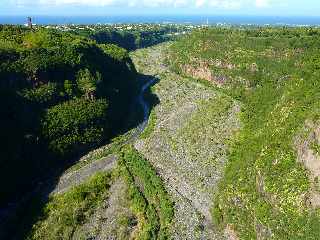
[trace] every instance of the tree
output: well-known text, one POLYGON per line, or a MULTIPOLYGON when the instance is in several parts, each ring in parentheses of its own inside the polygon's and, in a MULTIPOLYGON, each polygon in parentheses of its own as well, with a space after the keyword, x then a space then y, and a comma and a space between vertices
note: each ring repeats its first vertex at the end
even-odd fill
POLYGON ((86 99, 89 99, 94 100, 96 91, 97 89, 97 85, 100 81, 101 83, 101 74, 98 72, 96 72, 95 76, 91 74, 90 70, 86 68, 81 70, 80 70, 77 75, 77 81, 78 87, 81 93, 84 94, 86 99))
POLYGON ((49 147, 54 152, 63 155, 72 153, 80 147, 84 147, 98 143, 104 138, 104 133, 106 124, 106 114, 108 106, 107 101, 103 99, 92 101, 80 98, 72 100, 57 105, 48 109, 42 121, 42 134, 49 142, 49 147))

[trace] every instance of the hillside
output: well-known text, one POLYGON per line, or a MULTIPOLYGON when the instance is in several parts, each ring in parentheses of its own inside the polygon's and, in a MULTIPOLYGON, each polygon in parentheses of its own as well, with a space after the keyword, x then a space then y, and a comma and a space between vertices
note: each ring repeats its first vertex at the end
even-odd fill
POLYGON ((0 26, 0 42, 1 130, 1 170, 0 179, 2 192, 0 201, 0 205, 21 195, 32 186, 33 182, 38 181, 46 171, 46 178, 59 166, 70 164, 72 159, 109 140, 116 135, 124 131, 128 113, 132 106, 132 101, 138 93, 137 73, 126 50, 114 45, 97 44, 91 40, 73 35, 52 30, 39 29, 31 31, 27 28, 8 26, 0 26))
MULTIPOLYGON (((87 27, 86 26, 78 27, 71 27, 70 32, 74 33, 78 35, 83 36, 96 41, 97 43, 102 44, 108 43, 115 44, 130 51, 151 46, 167 41, 172 38, 168 35, 169 33, 181 31, 178 27, 174 27, 165 25, 145 24, 127 24, 129 25, 122 24, 113 26, 103 25, 95 25, 87 27)), ((183 28, 182 26, 179 27, 183 28)))
POLYGON ((165 63, 166 50, 169 45, 166 44, 136 51, 131 55, 138 72, 147 76, 156 76, 159 81, 152 88, 152 93, 146 93, 145 98, 155 104, 150 115, 148 126, 137 140, 132 141, 134 146, 125 146, 116 142, 114 146, 108 146, 80 160, 79 168, 74 166, 62 176, 56 188, 50 196, 49 201, 43 205, 37 215, 31 218, 31 226, 27 227, 27 236, 31 239, 80 239, 84 238, 147 239, 212 239, 221 237, 214 227, 210 211, 214 194, 217 190, 217 185, 223 174, 223 170, 226 163, 227 147, 225 143, 240 126, 238 119, 239 103, 226 95, 186 78, 181 77, 169 71, 168 67, 165 63), (93 178, 80 179, 90 173, 93 178), (64 188, 69 181, 71 187, 64 188))
POLYGON ((320 210, 319 173, 320 161, 318 149, 319 141, 319 48, 320 32, 316 29, 301 28, 297 29, 266 28, 249 30, 235 29, 211 29, 195 32, 190 36, 173 44, 168 58, 173 70, 180 74, 198 79, 216 87, 217 91, 222 92, 240 101, 242 106, 240 117, 243 126, 235 138, 228 142, 230 149, 226 169, 215 198, 212 212, 216 225, 231 239, 318 239, 320 235, 320 210))
POLYGON ((41 28, 33 32, 25 28, 2 26, 0 30, 1 117, 2 151, 5 157, 1 159, 1 180, 5 195, 1 200, 13 199, 17 192, 30 194, 30 199, 21 205, 10 229, 9 239, 57 240, 62 239, 215 239, 219 240, 274 239, 319 239, 320 233, 320 101, 320 43, 320 31, 316 28, 202 28, 173 41, 129 52, 113 44, 100 44, 85 32, 76 34, 41 28), (58 170, 54 180, 47 176, 58 170))

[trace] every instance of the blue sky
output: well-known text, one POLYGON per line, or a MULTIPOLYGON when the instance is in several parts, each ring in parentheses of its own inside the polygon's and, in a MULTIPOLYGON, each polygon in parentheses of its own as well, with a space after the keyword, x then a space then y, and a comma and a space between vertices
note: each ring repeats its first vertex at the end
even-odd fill
POLYGON ((75 15, 117 15, 130 14, 134 15, 139 14, 185 14, 240 15, 260 15, 283 16, 293 15, 296 16, 320 16, 320 0, 230 0, 0 0, 0 16, 9 15, 64 15, 68 16, 75 15))

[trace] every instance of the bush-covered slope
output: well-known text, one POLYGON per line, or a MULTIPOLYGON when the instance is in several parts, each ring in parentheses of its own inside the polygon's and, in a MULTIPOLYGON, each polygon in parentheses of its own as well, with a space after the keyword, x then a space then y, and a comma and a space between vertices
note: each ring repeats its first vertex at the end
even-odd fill
POLYGON ((243 125, 236 138, 230 144, 229 161, 226 168, 224 177, 220 184, 220 190, 216 196, 213 214, 216 223, 225 234, 234 239, 320 239, 320 205, 319 176, 320 158, 316 150, 319 143, 318 131, 320 86, 319 56, 320 30, 303 28, 295 29, 265 28, 244 30, 232 29, 209 29, 196 32, 172 45, 168 59, 173 69, 182 74, 209 81, 220 90, 243 102, 241 117, 243 125))
MULTIPOLYGON (((112 174, 108 172, 106 173, 99 173, 91 177, 88 182, 75 187, 66 193, 50 197, 49 201, 45 206, 37 223, 33 225, 32 229, 24 239, 45 239, 49 240, 62 239, 76 239, 74 236, 76 230, 86 222, 100 204, 108 198, 110 189, 113 179, 112 174)), ((81 239, 85 239, 85 236, 81 236, 81 239)))
POLYGON ((88 39, 67 33, 63 33, 52 30, 39 29, 31 31, 22 27, 0 26, 0 70, 1 156, 0 164, 1 168, 0 179, 2 192, 0 202, 3 203, 21 190, 30 186, 31 182, 56 164, 60 164, 65 160, 69 159, 80 152, 85 151, 119 133, 124 123, 133 99, 138 91, 135 69, 127 52, 123 49, 114 45, 100 45, 88 39))
POLYGON ((71 31, 78 35, 87 37, 95 41, 100 44, 115 44, 130 51, 155 45, 169 40, 173 38, 170 34, 184 29, 183 26, 173 26, 146 24, 134 24, 132 25, 121 24, 117 25, 102 25, 82 26, 75 28, 71 27, 71 31))
POLYGON ((133 32, 127 31, 104 30, 97 31, 99 32, 90 33, 88 37, 95 40, 99 43, 109 43, 116 44, 128 50, 134 50, 140 48, 151 46, 168 40, 168 37, 165 36, 165 31, 161 30, 147 31, 142 32, 138 31, 133 32))
POLYGON ((137 151, 131 146, 125 146, 121 152, 121 156, 120 165, 122 169, 122 174, 129 186, 128 194, 131 204, 131 208, 137 216, 138 225, 138 229, 132 239, 139 239, 143 240, 152 239, 170 239, 170 230, 174 213, 173 204, 167 192, 166 191, 161 178, 156 173, 151 164, 137 151))

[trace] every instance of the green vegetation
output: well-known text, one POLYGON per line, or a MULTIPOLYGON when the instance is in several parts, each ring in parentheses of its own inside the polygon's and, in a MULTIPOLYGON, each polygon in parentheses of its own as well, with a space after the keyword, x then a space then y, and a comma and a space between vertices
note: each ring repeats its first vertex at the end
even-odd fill
POLYGON ((174 33, 177 33, 185 31, 189 31, 188 27, 183 25, 166 24, 162 25, 158 24, 157 25, 153 24, 117 24, 115 25, 102 25, 80 26, 67 26, 70 28, 70 32, 72 32, 81 36, 84 36, 93 40, 100 44, 115 44, 121 47, 130 51, 138 49, 143 48, 149 47, 160 43, 174 39, 175 37, 174 33))
POLYGON ((59 99, 60 95, 59 97, 58 85, 54 83, 47 83, 49 84, 44 84, 36 88, 30 89, 26 89, 22 90, 20 94, 27 100, 31 102, 36 103, 43 105, 49 105, 54 104, 55 99, 59 99))
POLYGON ((93 144, 97 144, 103 140, 106 118, 107 104, 105 100, 98 100, 93 102, 85 99, 78 99, 65 102, 48 109, 43 119, 42 126, 42 131, 46 139, 49 139, 49 149, 62 155, 66 155, 67 151, 75 151, 72 147, 81 147, 81 145, 93 144))
POLYGON ((86 239, 90 236, 105 236, 102 234, 108 234, 107 236, 115 235, 122 239, 126 239, 130 238, 135 239, 170 239, 170 231, 173 215, 173 205, 166 191, 160 178, 155 172, 149 162, 145 159, 131 146, 124 146, 119 154, 121 155, 119 162, 118 167, 111 172, 104 173, 102 172, 95 175, 86 182, 78 186, 74 187, 66 193, 52 195, 44 206, 39 205, 39 200, 35 199, 35 205, 33 210, 29 210, 24 217, 24 225, 19 226, 16 231, 19 237, 25 235, 25 239, 86 239), (117 227, 111 230, 101 228, 105 224, 116 224, 117 227), (121 194, 121 208, 116 210, 118 200, 114 197, 118 194, 121 194), (97 215, 102 217, 101 212, 107 212, 113 215, 100 219, 97 215), (32 230, 28 229, 27 225, 33 221, 32 230), (125 184, 123 190, 118 189, 122 182, 125 184), (41 208, 41 214, 35 214, 39 207, 41 208), (127 209, 124 213, 123 208, 127 209))
POLYGON ((143 132, 140 136, 140 139, 144 139, 148 138, 153 131, 154 131, 156 124, 157 117, 155 111, 151 111, 148 121, 148 125, 147 126, 143 132))
POLYGON ((111 232, 118 236, 136 239, 206 238, 211 239, 223 234, 235 239, 319 239, 320 233, 319 141, 320 97, 320 30, 316 28, 213 28, 199 30, 175 42, 146 49, 131 54, 143 79, 158 75, 161 81, 151 89, 159 98, 149 92, 144 96, 155 108, 151 111, 148 125, 134 146, 126 146, 140 132, 129 131, 140 112, 130 113, 139 91, 136 69, 126 49, 131 50, 168 40, 167 32, 172 29, 157 27, 146 30, 110 28, 106 26, 98 26, 94 29, 72 29, 68 32, 39 28, 32 30, 22 27, 0 26, 0 94, 1 170, 0 179, 2 192, 0 206, 24 194, 53 169, 70 164, 70 160, 114 139, 113 143, 90 153, 70 169, 69 173, 91 162, 113 154, 119 155, 118 168, 111 173, 100 173, 66 193, 51 196, 46 203, 36 197, 25 201, 30 207, 16 225, 17 236, 28 234, 28 239, 78 239, 84 233, 103 238, 101 229, 108 225, 111 232), (98 221, 98 229, 91 225, 91 220, 98 221), (113 215, 102 218, 99 211, 113 215), (212 218, 216 228, 211 229, 212 218), (167 65, 175 72, 170 72, 167 65))
POLYGON ((71 239, 76 229, 84 223, 101 203, 108 198, 108 192, 112 181, 112 177, 110 173, 99 173, 94 176, 86 183, 78 186, 74 188, 69 192, 51 197, 48 202, 44 207, 42 215, 34 226, 27 239, 45 239, 49 240, 60 239, 71 239))
POLYGON ((233 229, 240 239, 270 238, 275 239, 318 239, 320 235, 320 214, 319 209, 313 210, 305 203, 304 196, 310 191, 310 184, 308 178, 308 173, 297 160, 294 139, 306 120, 319 118, 319 82, 319 51, 320 33, 318 29, 261 28, 248 30, 228 29, 211 29, 194 32, 190 37, 180 40, 172 45, 168 60, 174 70, 182 74, 211 81, 221 91, 241 101, 242 105, 241 119, 243 126, 237 137, 230 144, 229 161, 226 168, 224 177, 220 184, 220 189, 216 196, 213 215, 216 222, 222 230, 228 227, 233 229))
POLYGON ((200 101, 198 104, 198 110, 194 113, 192 115, 187 125, 180 129, 177 133, 177 141, 180 139, 184 142, 186 148, 192 159, 204 158, 207 157, 208 164, 213 163, 217 160, 217 156, 211 153, 206 149, 210 149, 210 145, 216 143, 214 142, 219 142, 218 138, 224 138, 224 134, 226 133, 226 129, 221 129, 222 119, 227 122, 227 115, 228 111, 232 110, 234 102, 228 97, 224 96, 221 96, 214 98, 200 101), (203 146, 203 143, 207 142, 210 141, 207 146, 203 146), (212 136, 209 141, 208 136, 212 136))
POLYGON ((127 121, 128 115, 132 107, 132 100, 137 96, 139 89, 136 70, 126 50, 116 46, 107 44, 99 45, 92 40, 69 33, 45 29, 40 27, 34 30, 16 26, 6 26, 0 25, 0 75, 1 151, 2 155, 0 159, 1 171, 0 178, 2 193, 0 204, 6 203, 10 199, 17 197, 32 187, 32 182, 36 182, 48 171, 64 164, 74 157, 91 149, 127 130, 128 126, 127 121))
POLYGON ((113 44, 101 44, 100 47, 102 47, 105 53, 112 55, 113 57, 119 61, 128 60, 130 58, 128 53, 125 49, 113 44))
POLYGON ((160 177, 156 175, 154 170, 148 161, 141 156, 133 147, 129 146, 123 149, 120 164, 122 167, 124 176, 129 186, 128 194, 131 202, 131 207, 138 217, 138 231, 136 234, 135 238, 140 239, 170 239, 170 227, 173 216, 173 205, 164 187, 160 177))
POLYGON ((84 166, 89 164, 95 161, 99 161, 99 160, 109 156, 110 154, 114 154, 119 152, 123 146, 127 144, 128 140, 130 140, 136 129, 132 129, 124 134, 118 136, 112 139, 109 144, 105 145, 98 149, 93 150, 83 157, 82 157, 80 161, 70 167, 67 171, 68 172, 74 171, 83 167, 84 166))
POLYGON ((159 101, 157 95, 153 92, 155 91, 155 87, 153 85, 151 88, 150 86, 150 91, 148 91, 144 94, 144 98, 146 102, 150 105, 150 112, 148 120, 148 124, 140 136, 140 139, 145 139, 149 137, 150 135, 154 130, 156 126, 157 117, 155 111, 152 107, 156 106, 157 105, 159 101))
POLYGON ((311 148, 316 154, 320 156, 320 145, 317 143, 313 143, 311 146, 311 148))
POLYGON ((107 30, 101 30, 94 33, 90 33, 88 37, 95 40, 99 43, 109 43, 116 44, 128 50, 134 50, 139 48, 146 47, 168 40, 168 39, 164 34, 164 32, 158 31, 150 31, 142 32, 139 31, 135 32, 125 31, 107 30))

